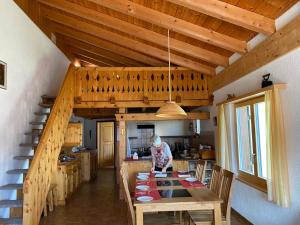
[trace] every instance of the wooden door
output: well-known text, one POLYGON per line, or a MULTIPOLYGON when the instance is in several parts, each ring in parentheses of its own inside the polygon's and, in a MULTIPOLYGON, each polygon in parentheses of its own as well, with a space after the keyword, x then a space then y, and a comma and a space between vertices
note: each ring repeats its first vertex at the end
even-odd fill
POLYGON ((97 127, 98 131, 98 153, 99 161, 98 159, 99 164, 98 166, 102 168, 105 167, 114 167, 114 122, 100 122, 102 123, 98 123, 97 127))

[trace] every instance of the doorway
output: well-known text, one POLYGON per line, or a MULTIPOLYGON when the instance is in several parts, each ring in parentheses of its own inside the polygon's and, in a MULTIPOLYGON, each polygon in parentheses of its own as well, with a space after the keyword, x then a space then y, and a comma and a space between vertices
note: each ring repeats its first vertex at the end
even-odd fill
POLYGON ((114 146, 115 148, 114 141, 114 135, 115 131, 114 126, 114 122, 98 122, 97 125, 97 140, 98 160, 98 168, 114 168, 114 146))

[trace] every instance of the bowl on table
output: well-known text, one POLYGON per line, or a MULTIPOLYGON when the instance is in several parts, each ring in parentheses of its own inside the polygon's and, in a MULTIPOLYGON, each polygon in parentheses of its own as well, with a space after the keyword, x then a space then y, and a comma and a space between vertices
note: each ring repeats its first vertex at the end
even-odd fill
POLYGON ((196 182, 197 180, 197 178, 193 177, 189 177, 185 179, 186 181, 191 182, 196 182))

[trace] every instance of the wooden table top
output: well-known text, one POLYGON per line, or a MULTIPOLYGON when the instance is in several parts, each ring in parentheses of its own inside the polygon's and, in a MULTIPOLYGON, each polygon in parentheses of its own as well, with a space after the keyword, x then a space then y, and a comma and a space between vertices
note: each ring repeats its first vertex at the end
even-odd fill
POLYGON ((216 194, 206 187, 193 187, 185 188, 184 186, 180 185, 172 185, 172 181, 181 180, 185 179, 186 178, 171 177, 167 177, 165 178, 149 178, 148 182, 149 181, 151 182, 164 181, 168 181, 169 185, 167 186, 157 186, 157 190, 160 191, 165 191, 170 190, 168 191, 181 190, 186 190, 190 195, 190 197, 163 197, 162 196, 160 200, 155 200, 148 202, 141 202, 136 200, 135 198, 134 203, 135 206, 139 206, 143 205, 144 206, 148 205, 173 204, 200 204, 198 203, 205 204, 211 204, 222 203, 222 201, 216 194))

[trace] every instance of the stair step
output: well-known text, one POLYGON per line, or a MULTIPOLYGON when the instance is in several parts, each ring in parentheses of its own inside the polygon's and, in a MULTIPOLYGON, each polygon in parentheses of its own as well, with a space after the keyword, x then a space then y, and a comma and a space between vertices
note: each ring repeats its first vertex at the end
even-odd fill
POLYGON ((32 125, 45 125, 47 123, 45 122, 40 122, 34 121, 29 123, 32 125))
POLYGON ((18 208, 23 207, 23 201, 21 200, 0 200, 0 208, 18 208))
POLYGON ((34 114, 38 116, 48 116, 51 114, 48 112, 35 112, 34 114))
POLYGON ((1 186, 0 185, 0 190, 13 190, 18 189, 16 190, 21 189, 23 188, 23 184, 9 184, 1 186))
POLYGON ((41 136, 41 133, 31 132, 25 132, 24 135, 33 136, 37 136, 35 137, 41 136))
POLYGON ((20 146, 23 147, 36 147, 39 145, 35 143, 36 144, 28 143, 21 143, 20 146))
POLYGON ((38 136, 42 134, 43 130, 44 129, 32 129, 32 131, 26 132, 24 133, 25 135, 38 136))
POLYGON ((45 103, 53 103, 55 101, 56 97, 57 96, 53 96, 43 95, 40 97, 42 98, 42 102, 45 103))
POLYGON ((0 218, 0 224, 7 225, 22 225, 22 218, 0 218))
POLYGON ((28 172, 28 169, 15 169, 7 171, 7 174, 23 174, 28 172))
POLYGON ((50 108, 54 105, 52 104, 51 104, 39 103, 39 106, 45 108, 50 108))
POLYGON ((14 159, 17 160, 32 160, 34 156, 15 156, 14 159))

